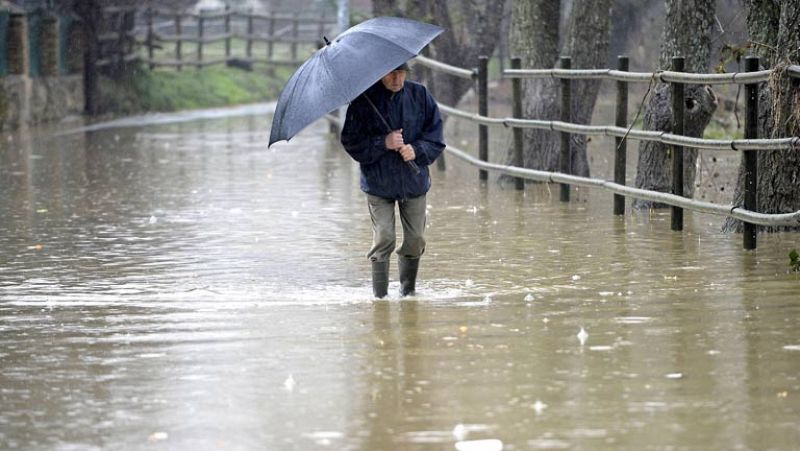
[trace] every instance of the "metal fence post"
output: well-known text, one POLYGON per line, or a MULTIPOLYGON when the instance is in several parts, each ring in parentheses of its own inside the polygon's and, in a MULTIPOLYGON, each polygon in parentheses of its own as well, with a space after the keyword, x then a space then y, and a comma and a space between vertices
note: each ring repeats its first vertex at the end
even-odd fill
MULTIPOLYGON (((676 135, 684 135, 684 114, 685 110, 684 93, 684 83, 672 83, 672 111, 673 115, 672 126, 673 133, 676 135)), ((683 196, 684 173, 683 170, 683 147, 675 144, 672 148, 672 193, 677 196, 683 196)), ((671 229, 674 231, 683 231, 683 210, 681 207, 671 206, 671 229)), ((676 72, 683 72, 685 63, 684 57, 672 57, 672 70, 676 72)))
MULTIPOLYGON (((571 117, 571 79, 561 79, 561 121, 566 122, 572 122, 571 117)), ((567 132, 561 132, 560 157, 560 172, 564 174, 571 174, 571 161, 570 134, 567 132)), ((570 185, 563 183, 560 186, 560 200, 563 202, 569 202, 570 198, 570 185)), ((571 57, 567 56, 562 56, 560 60, 560 65, 562 69, 571 69, 571 57)))
MULTIPOLYGON (((512 116, 516 118, 522 118, 522 93, 521 80, 518 78, 512 78, 512 116)), ((519 167, 523 167, 523 130, 518 127, 513 127, 513 134, 514 147, 513 152, 513 166, 519 167)), ((511 69, 521 69, 521 58, 514 56, 511 60, 511 69)), ((515 176, 515 188, 518 190, 524 190, 524 179, 515 176)))
MULTIPOLYGON (((626 161, 627 141, 618 136, 615 140, 615 154, 614 177, 615 184, 626 185, 626 161)), ((616 118, 615 122, 616 126, 627 128, 628 104, 628 83, 624 81, 617 81, 616 111, 616 118)), ((625 215, 625 199, 624 195, 614 194, 614 215, 625 215)), ((629 71, 629 59, 625 56, 618 56, 618 71, 629 71)))
MULTIPOLYGON (((478 114, 482 116, 488 116, 488 56, 479 56, 478 61, 478 75, 477 79, 478 103, 478 114)), ((488 125, 480 124, 478 129, 479 135, 479 159, 484 162, 488 162, 488 125)), ((488 171, 481 169, 479 172, 479 180, 484 181, 488 180, 488 171)))
MULTIPOLYGON (((758 208, 757 190, 758 172, 757 150, 744 150, 743 155, 745 170, 744 209, 756 212, 758 208)), ((745 84, 745 116, 744 139, 758 139, 758 107, 759 83, 745 84)), ((757 225, 743 222, 743 247, 747 250, 757 249, 757 225)), ((759 71, 759 58, 755 56, 748 56, 745 60, 745 70, 748 72, 759 71)))

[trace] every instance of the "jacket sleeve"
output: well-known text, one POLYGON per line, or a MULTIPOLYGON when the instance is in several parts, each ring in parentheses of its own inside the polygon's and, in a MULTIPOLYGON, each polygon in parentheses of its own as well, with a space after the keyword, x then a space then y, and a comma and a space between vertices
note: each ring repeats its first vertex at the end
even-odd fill
POLYGON ((385 146, 385 136, 368 134, 369 128, 363 114, 363 106, 353 101, 347 109, 346 118, 341 135, 341 142, 344 148, 353 159, 362 164, 371 164, 376 162, 381 158, 389 154, 385 146))
POLYGON ((420 138, 412 143, 416 154, 415 162, 419 165, 430 165, 440 156, 445 147, 443 135, 443 124, 437 104, 431 95, 426 90, 425 97, 425 106, 424 104, 425 117, 420 138))

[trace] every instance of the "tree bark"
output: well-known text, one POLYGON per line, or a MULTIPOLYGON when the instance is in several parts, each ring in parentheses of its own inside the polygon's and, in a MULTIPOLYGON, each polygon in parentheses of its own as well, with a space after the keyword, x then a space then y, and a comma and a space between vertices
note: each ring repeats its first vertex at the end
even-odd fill
MULTIPOLYGON (((758 138, 780 138, 800 135, 800 81, 790 78, 783 70, 787 65, 800 63, 800 5, 796 2, 780 2, 769 0, 748 0, 747 26, 755 55, 761 57, 762 66, 776 70, 768 84, 762 86, 759 99, 758 138)), ((757 211, 764 213, 788 213, 800 210, 800 148, 776 151, 758 151, 757 211)), ((744 165, 740 169, 733 204, 739 206, 743 205, 744 191, 744 165)), ((729 217, 722 230, 742 232, 742 222, 729 217)), ((761 226, 758 230, 765 231, 798 230, 799 228, 761 226)))
MULTIPOLYGON (((685 57, 685 71, 690 72, 707 72, 709 68, 712 30, 716 0, 666 0, 666 19, 659 62, 660 70, 670 70, 673 56, 685 57)), ((636 187, 661 192, 671 192, 672 171, 670 146, 657 142, 642 141, 639 146, 639 157, 637 165, 636 187)), ((717 105, 717 99, 710 87, 698 85, 685 85, 685 136, 701 137, 717 105)), ((644 129, 672 132, 671 91, 668 84, 656 84, 645 110, 644 129)), ((697 149, 685 147, 684 152, 684 197, 693 197, 695 185, 697 149)), ((667 205, 635 199, 633 208, 661 208, 667 205)))
MULTIPOLYGON (((514 55, 522 57, 524 68, 552 68, 558 58, 559 24, 559 3, 551 0, 516 0, 513 11, 511 38, 514 55)), ((606 66, 609 40, 611 0, 573 0, 563 53, 572 57, 572 68, 588 69, 606 66)), ((560 116, 560 80, 542 79, 525 82, 523 105, 526 118, 546 120, 558 120, 560 116)), ((530 129, 524 131, 523 166, 529 168, 550 171, 559 171, 560 141, 559 135, 550 131, 530 129)), ((590 122, 600 83, 596 81, 572 81, 572 122, 586 124, 590 122)), ((570 141, 570 154, 573 175, 590 176, 586 151, 586 136, 573 134, 570 141)), ((511 164, 512 152, 510 148, 506 159, 511 164)), ((509 177, 501 177, 501 182, 509 181, 509 177)))
MULTIPOLYGON (((553 68, 559 56, 559 42, 560 2, 551 0, 515 0, 513 4, 510 34, 511 57, 520 57, 524 68, 553 68)), ((546 120, 559 120, 559 81, 553 78, 537 79, 523 80, 523 113, 525 117, 546 120)), ((544 170, 558 170, 558 157, 559 135, 548 130, 527 129, 523 131, 523 167, 544 170)), ((508 164, 513 164, 513 149, 509 147, 506 160, 508 164)), ((506 183, 513 181, 513 177, 501 176, 499 181, 506 183)))

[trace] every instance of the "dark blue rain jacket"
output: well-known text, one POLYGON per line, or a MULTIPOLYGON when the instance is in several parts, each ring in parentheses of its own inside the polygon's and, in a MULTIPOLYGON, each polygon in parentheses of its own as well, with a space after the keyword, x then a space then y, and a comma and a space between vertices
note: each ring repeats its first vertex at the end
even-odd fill
POLYGON ((413 198, 427 193, 431 184, 428 166, 444 151, 443 124, 436 102, 423 85, 407 80, 400 92, 392 93, 380 81, 365 91, 392 129, 387 129, 362 94, 349 105, 341 138, 343 146, 353 159, 361 164, 361 188, 364 192, 387 199, 398 200, 413 198), (416 175, 399 153, 385 148, 385 137, 390 131, 402 128, 404 142, 413 146, 416 156, 415 162, 421 171, 416 175))

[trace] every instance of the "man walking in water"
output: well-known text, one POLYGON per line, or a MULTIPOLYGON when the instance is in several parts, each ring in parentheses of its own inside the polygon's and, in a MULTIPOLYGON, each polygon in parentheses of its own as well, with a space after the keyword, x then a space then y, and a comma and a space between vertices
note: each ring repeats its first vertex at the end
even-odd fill
POLYGON ((376 299, 387 296, 390 256, 396 246, 395 223, 395 205, 397 205, 403 230, 403 242, 397 251, 400 281, 400 295, 406 296, 414 293, 420 259, 425 249, 426 195, 431 185, 429 167, 445 148, 442 122, 436 102, 424 86, 418 83, 406 81, 408 67, 406 62, 385 76, 349 105, 340 141, 350 156, 361 165, 360 185, 366 196, 373 229, 373 244, 367 255, 372 265, 373 292, 376 299), (409 162, 415 163, 417 167, 412 167, 409 162))

